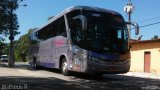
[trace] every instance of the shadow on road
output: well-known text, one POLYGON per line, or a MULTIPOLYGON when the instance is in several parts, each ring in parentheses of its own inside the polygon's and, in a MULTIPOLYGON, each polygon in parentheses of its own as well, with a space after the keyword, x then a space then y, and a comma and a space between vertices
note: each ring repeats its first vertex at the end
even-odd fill
MULTIPOLYGON (((13 76, 9 77, 0 77, 0 88, 1 90, 2 86, 10 84, 11 85, 27 85, 27 89, 34 90, 73 90, 111 90, 115 89, 113 90, 143 90, 160 90, 160 80, 143 78, 137 77, 127 76, 116 74, 105 74, 102 76, 98 76, 85 74, 79 73, 72 73, 72 76, 66 77, 68 76, 64 76, 64 77, 69 78, 71 77, 70 81, 59 79, 61 78, 48 77, 42 78, 34 77, 22 77, 24 76, 19 77, 13 76)), ((16 68, 25 69, 32 71, 40 71, 33 69, 30 65, 26 64, 28 65, 17 65, 16 68)), ((58 73, 60 76, 59 72, 60 74, 59 70, 55 69, 52 69, 42 68, 40 70, 48 71, 49 72, 54 73, 58 73)), ((0 65, 2 68, 3 66, 0 65)))
POLYGON ((0 77, 0 89, 12 88, 11 89, 11 90, 17 87, 18 89, 18 86, 22 87, 23 89, 32 90, 82 90, 83 88, 84 87, 77 86, 70 82, 69 82, 55 78, 51 77, 53 78, 41 78, 29 77, 25 77, 21 76, 23 77, 0 77))
MULTIPOLYGON (((147 78, 136 77, 128 76, 117 74, 105 74, 102 76, 88 75, 90 74, 77 73, 73 72, 71 73, 72 79, 74 81, 70 81, 75 85, 83 87, 80 89, 85 89, 87 88, 93 90, 104 90, 111 89, 118 90, 116 89, 123 90, 143 90, 141 89, 146 90, 160 90, 160 80, 153 79, 147 78)), ((43 68, 43 70, 46 70, 50 72, 54 72, 59 73, 59 70, 55 69, 51 69, 43 68)))
MULTIPOLYGON (((94 79, 91 80, 85 79, 71 81, 67 81, 51 77, 45 78, 27 77, 16 77, 12 76, 14 77, 0 77, 0 89, 4 89, 12 85, 13 86, 20 86, 25 88, 23 89, 32 90, 87 90, 118 90, 142 90, 142 88, 145 90, 152 90, 150 89, 144 89, 144 88, 148 88, 149 86, 153 88, 157 88, 153 90, 158 90, 160 86, 158 80, 157 82, 155 81, 144 79, 139 78, 127 77, 128 78, 127 80, 125 76, 124 79, 118 79, 118 80, 113 77, 105 77, 97 81, 97 78, 96 80, 94 79)), ((76 77, 75 79, 77 79, 76 77)))

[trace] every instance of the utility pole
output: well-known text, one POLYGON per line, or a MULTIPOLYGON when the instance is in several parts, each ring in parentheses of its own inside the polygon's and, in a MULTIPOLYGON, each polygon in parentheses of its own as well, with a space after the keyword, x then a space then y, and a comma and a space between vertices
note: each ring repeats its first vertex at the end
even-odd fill
MULTIPOLYGON (((128 14, 128 22, 132 23, 131 22, 131 14, 133 13, 134 9, 134 7, 131 1, 132 0, 128 0, 128 2, 126 6, 124 6, 124 12, 128 14)), ((128 25, 129 36, 131 39, 131 25, 128 25)))

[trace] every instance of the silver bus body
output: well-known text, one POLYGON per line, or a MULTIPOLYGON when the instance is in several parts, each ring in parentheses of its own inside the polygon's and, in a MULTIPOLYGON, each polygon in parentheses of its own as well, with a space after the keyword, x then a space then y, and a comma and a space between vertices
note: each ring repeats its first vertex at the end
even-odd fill
MULTIPOLYGON (((119 41, 115 42, 114 43, 114 38, 112 41, 110 38, 108 42, 107 39, 103 40, 109 43, 105 44, 106 46, 103 46, 103 43, 99 42, 103 38, 99 39, 97 38, 99 37, 104 37, 108 35, 101 35, 104 33, 102 33, 98 37, 98 33, 93 33, 91 32, 92 35, 88 38, 90 30, 82 30, 80 35, 78 38, 77 36, 79 32, 74 31, 77 33, 72 35, 74 32, 70 26, 74 23, 70 24, 70 18, 75 19, 77 19, 78 23, 79 21, 83 22, 83 20, 79 20, 83 17, 82 16, 84 12, 86 15, 86 19, 88 20, 87 27, 87 28, 91 27, 92 20, 97 20, 100 24, 103 19, 102 18, 99 22, 97 18, 101 17, 102 15, 106 13, 106 15, 120 16, 122 18, 118 18, 116 19, 121 19, 123 20, 122 16, 118 13, 114 11, 104 9, 100 8, 84 6, 76 6, 74 7, 68 8, 52 19, 45 25, 31 34, 30 41, 30 63, 33 64, 35 60, 36 61, 37 66, 42 66, 50 68, 54 68, 61 69, 61 64, 63 59, 65 58, 67 62, 67 69, 70 71, 82 72, 87 73, 125 73, 129 71, 130 65, 130 60, 129 43, 128 32, 126 29, 125 33, 126 37, 124 43, 120 44, 123 40, 119 40, 119 38, 124 38, 124 36, 120 35, 125 32, 118 30, 122 28, 117 29, 116 33, 121 32, 119 34, 115 34, 119 41), (63 25, 58 27, 66 32, 64 36, 60 33, 52 36, 44 37, 46 36, 52 33, 56 34, 55 33, 59 32, 54 32, 54 28, 52 28, 52 26, 56 26, 59 25, 63 25), (78 15, 74 16, 74 14, 72 15, 72 13, 77 13, 78 12, 80 16, 81 14, 80 19, 78 19, 78 15), (94 18, 92 19, 87 18, 90 14, 94 18), (49 30, 50 26, 51 26, 52 32, 46 30, 49 30), (93 11, 94 13, 93 14, 87 13, 93 11), (80 40, 83 40, 84 42, 80 42, 80 40), (103 50, 99 48, 102 46, 103 50), (103 14, 99 14, 99 13, 99 12, 103 14), (48 32, 47 35, 45 33, 48 32), (97 45, 101 44, 101 46, 97 45), (107 46, 108 44, 109 44, 108 48, 107 46), (87 35, 84 34, 87 33, 87 35), (84 41, 86 39, 87 41, 84 41), (57 21, 59 20, 60 22, 57 21), (57 22, 58 24, 55 23, 57 22), (95 40, 90 40, 93 39, 95 40)), ((94 26, 95 32, 96 32, 97 28, 99 28, 98 25, 94 23, 92 24, 98 26, 94 26)), ((107 23, 105 20, 104 23, 106 22, 107 23)))

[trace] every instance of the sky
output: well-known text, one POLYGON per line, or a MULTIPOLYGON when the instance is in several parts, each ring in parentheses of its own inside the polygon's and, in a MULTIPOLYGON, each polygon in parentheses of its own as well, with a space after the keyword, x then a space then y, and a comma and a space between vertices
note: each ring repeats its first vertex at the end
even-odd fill
MULTIPOLYGON (((123 16, 126 21, 128 20, 128 16, 127 15, 124 11, 124 6, 127 4, 128 0, 25 0, 25 1, 20 3, 20 5, 27 4, 27 7, 24 7, 20 6, 19 9, 17 9, 15 13, 18 15, 18 21, 20 26, 18 31, 21 33, 15 37, 16 40, 21 36, 27 33, 29 29, 34 28, 39 28, 48 22, 47 21, 48 17, 57 15, 59 13, 65 9, 69 7, 77 5, 90 6, 99 7, 107 9, 112 10, 119 12, 123 16)), ((135 9, 133 13, 132 14, 132 18, 131 16, 133 22, 136 22, 141 26, 154 23, 156 22, 160 22, 160 0, 132 0, 132 2, 135 7, 135 9)), ((151 39, 154 35, 158 35, 160 38, 160 24, 156 24, 156 25, 149 26, 141 28, 140 29, 140 33, 137 37, 134 33, 134 30, 132 30, 131 35, 132 38, 135 39, 142 35, 142 40, 146 40, 151 39)))

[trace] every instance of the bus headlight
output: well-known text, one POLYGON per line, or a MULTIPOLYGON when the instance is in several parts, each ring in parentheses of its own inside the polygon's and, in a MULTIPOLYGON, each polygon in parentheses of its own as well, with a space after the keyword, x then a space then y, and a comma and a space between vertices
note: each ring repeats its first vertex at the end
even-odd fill
POLYGON ((74 57, 81 59, 79 60, 83 60, 87 59, 87 51, 76 46, 74 48, 73 46, 73 50, 72 48, 74 55, 74 57))

